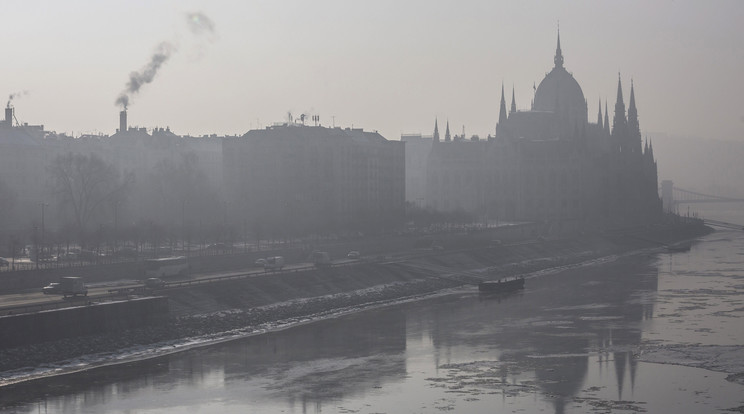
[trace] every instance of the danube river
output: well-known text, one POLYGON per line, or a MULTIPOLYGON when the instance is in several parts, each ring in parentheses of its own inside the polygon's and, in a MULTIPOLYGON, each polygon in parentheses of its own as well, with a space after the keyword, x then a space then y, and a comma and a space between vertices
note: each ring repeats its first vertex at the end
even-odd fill
POLYGON ((462 413, 608 413, 612 412, 691 413, 744 412, 744 232, 725 231, 697 239, 689 252, 646 251, 560 272, 530 275, 523 292, 504 297, 482 296, 472 286, 425 299, 309 323, 276 332, 211 345, 135 363, 106 367, 2 389, 2 413, 433 413, 446 411, 462 413))

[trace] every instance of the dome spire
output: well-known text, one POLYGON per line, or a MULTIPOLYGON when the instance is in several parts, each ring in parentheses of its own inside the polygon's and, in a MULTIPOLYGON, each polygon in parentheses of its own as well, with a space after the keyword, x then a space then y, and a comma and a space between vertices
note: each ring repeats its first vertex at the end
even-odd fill
POLYGON ((564 57, 563 59, 560 43, 560 29, 558 24, 557 44, 556 53, 554 58, 555 68, 561 68, 563 67, 564 57))

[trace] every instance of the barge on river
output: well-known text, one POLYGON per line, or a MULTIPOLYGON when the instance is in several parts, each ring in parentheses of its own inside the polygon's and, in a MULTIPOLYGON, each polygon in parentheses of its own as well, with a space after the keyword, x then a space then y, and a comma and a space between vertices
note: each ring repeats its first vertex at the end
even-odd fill
POLYGON ((492 281, 486 281, 480 282, 478 286, 480 292, 489 293, 506 293, 516 291, 524 288, 524 284, 525 282, 523 277, 514 277, 516 278, 505 280, 501 279, 492 281))

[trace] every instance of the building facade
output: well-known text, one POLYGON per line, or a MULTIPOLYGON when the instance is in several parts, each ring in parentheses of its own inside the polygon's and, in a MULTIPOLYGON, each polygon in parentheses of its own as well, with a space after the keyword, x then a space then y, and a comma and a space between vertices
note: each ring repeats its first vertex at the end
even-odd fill
POLYGON ((517 111, 513 92, 511 106, 507 106, 502 86, 500 109, 495 135, 485 139, 457 137, 450 139, 448 126, 444 141, 439 138, 437 125, 426 165, 425 205, 443 211, 463 210, 487 220, 569 222, 610 226, 657 220, 662 212, 657 189, 657 169, 651 144, 642 145, 634 88, 631 84, 629 107, 626 112, 620 79, 612 126, 605 104, 604 117, 600 106, 596 124, 588 121, 587 103, 580 85, 565 68, 559 35, 553 67, 536 89, 531 108, 525 111, 517 111))
POLYGON ((240 138, 226 139, 223 146, 224 179, 230 214, 246 221, 253 232, 278 235, 357 230, 368 231, 398 224, 404 220, 405 181, 404 143, 386 139, 376 132, 365 132, 360 129, 346 129, 294 124, 283 124, 260 130, 252 130, 240 138))

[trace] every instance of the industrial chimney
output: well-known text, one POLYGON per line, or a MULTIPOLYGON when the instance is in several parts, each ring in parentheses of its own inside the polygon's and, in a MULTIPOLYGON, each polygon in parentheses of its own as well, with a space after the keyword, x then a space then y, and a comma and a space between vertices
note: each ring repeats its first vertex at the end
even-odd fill
POLYGON ((122 110, 120 113, 120 126, 119 131, 123 133, 127 131, 127 114, 126 110, 122 110))
POLYGON ((5 118, 6 124, 8 127, 12 126, 13 110, 13 108, 9 106, 5 108, 5 118))

